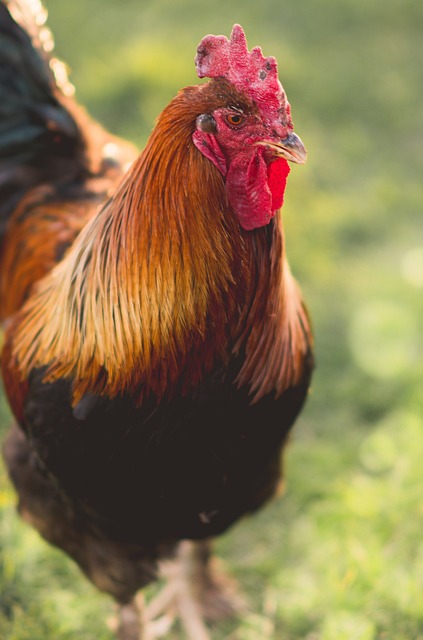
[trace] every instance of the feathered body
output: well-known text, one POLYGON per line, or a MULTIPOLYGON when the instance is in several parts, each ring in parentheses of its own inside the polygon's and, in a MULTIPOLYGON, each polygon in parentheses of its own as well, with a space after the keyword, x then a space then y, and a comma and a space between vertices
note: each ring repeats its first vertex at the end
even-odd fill
MULTIPOLYGON (((0 254, 0 303, 7 330, 2 360, 6 392, 19 423, 5 444, 5 458, 20 497, 20 511, 50 541, 69 553, 98 587, 124 603, 155 576, 156 563, 183 539, 206 539, 221 533, 243 515, 256 510, 274 494, 281 475, 279 454, 306 396, 312 368, 311 338, 307 314, 285 258, 285 245, 280 215, 272 213, 266 224, 251 230, 242 227, 228 184, 240 163, 223 175, 209 141, 192 138, 195 131, 211 136, 218 126, 221 110, 236 108, 243 116, 258 120, 257 103, 221 74, 207 84, 183 89, 161 114, 144 151, 118 183, 132 152, 122 145, 118 162, 106 157, 111 144, 120 145, 101 134, 96 163, 91 162, 89 121, 59 96, 59 108, 71 113, 82 152, 68 154, 78 169, 47 178, 38 172, 7 223, 0 254), (214 114, 215 124, 198 120, 201 114, 214 114)), ((272 166, 260 150, 256 166, 272 166)))

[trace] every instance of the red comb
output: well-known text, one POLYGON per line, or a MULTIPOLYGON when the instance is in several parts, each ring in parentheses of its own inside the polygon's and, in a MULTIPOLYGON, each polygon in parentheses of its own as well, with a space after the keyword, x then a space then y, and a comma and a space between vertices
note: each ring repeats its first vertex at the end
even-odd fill
POLYGON ((198 47, 195 62, 198 76, 211 78, 224 77, 235 86, 238 90, 248 94, 251 99, 257 104, 264 119, 274 120, 276 116, 281 120, 286 120, 285 126, 292 127, 292 123, 290 115, 290 107, 278 78, 277 63, 274 57, 264 57, 260 47, 254 47, 249 53, 245 34, 241 26, 237 24, 233 27, 230 40, 225 36, 208 35, 203 38, 198 47))

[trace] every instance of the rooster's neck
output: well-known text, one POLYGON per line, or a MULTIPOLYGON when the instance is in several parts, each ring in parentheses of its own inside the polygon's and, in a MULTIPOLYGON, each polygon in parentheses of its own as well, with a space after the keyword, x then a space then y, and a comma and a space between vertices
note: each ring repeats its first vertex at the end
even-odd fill
POLYGON ((212 370, 228 361, 233 354, 245 351, 245 361, 239 373, 239 383, 250 385, 258 398, 274 388, 279 392, 285 383, 275 366, 267 377, 257 379, 257 361, 284 338, 279 350, 291 351, 292 320, 301 307, 297 292, 290 287, 298 300, 291 312, 284 300, 287 294, 283 268, 283 242, 279 223, 252 233, 241 229, 228 203, 223 178, 191 143, 192 123, 185 113, 179 122, 174 108, 164 112, 143 153, 128 174, 115 196, 83 230, 65 259, 42 281, 21 311, 15 336, 13 350, 23 377, 27 377, 33 367, 47 367, 46 381, 65 377, 73 380, 75 403, 87 392, 114 396, 124 393, 139 396, 151 393, 159 399, 177 388, 183 393, 194 387, 212 370), (286 331, 281 333, 281 323, 286 325, 286 331))

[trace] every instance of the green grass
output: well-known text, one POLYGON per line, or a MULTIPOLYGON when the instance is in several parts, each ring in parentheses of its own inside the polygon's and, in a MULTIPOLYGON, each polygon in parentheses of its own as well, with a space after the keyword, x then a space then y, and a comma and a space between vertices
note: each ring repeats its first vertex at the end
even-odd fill
MULTIPOLYGON (((280 76, 291 100, 296 128, 310 151, 307 166, 292 168, 284 210, 289 259, 310 307, 316 332, 317 367, 309 403, 297 425, 287 456, 287 494, 255 517, 241 522, 217 543, 219 552, 230 572, 236 576, 250 602, 250 615, 214 630, 215 640, 423 640, 423 541, 422 463, 423 455, 423 189, 422 0, 304 0, 228 1, 215 0, 199 5, 191 0, 148 2, 108 0, 51 0, 49 8, 59 55, 69 61, 80 100, 111 130, 143 145, 156 115, 181 86, 196 82, 192 61, 198 41, 207 33, 228 33, 234 21, 244 25, 251 45, 258 43, 279 60, 280 76)), ((14 514, 14 497, 4 473, 0 470, 0 640, 111 640, 106 621, 114 615, 112 603, 93 589, 66 558, 39 540, 14 514)), ((5 428, 10 419, 4 407, 1 421, 5 428)))

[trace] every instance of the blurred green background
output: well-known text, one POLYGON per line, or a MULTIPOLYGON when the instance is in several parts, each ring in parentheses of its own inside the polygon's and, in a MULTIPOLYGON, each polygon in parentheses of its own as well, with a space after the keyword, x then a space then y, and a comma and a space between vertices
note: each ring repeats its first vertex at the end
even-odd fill
MULTIPOLYGON (((214 630, 215 640, 417 640, 423 638, 423 242, 423 3, 419 0, 209 0, 200 4, 191 0, 143 2, 132 0, 50 0, 48 7, 58 55, 68 62, 80 101, 113 132, 143 145, 159 112, 181 86, 196 82, 193 60, 197 44, 205 33, 229 33, 234 22, 242 23, 251 45, 260 44, 265 54, 277 56, 282 81, 292 105, 296 128, 310 152, 307 166, 292 168, 283 212, 291 267, 300 283, 313 318, 316 336, 317 364, 311 397, 296 427, 287 457, 287 494, 253 518, 243 521, 218 542, 218 551, 250 602, 250 614, 214 630)), ((45 544, 15 516, 13 494, 1 467, 0 476, 0 640, 110 640, 113 636, 106 623, 114 616, 111 600, 96 593, 68 560, 45 544)), ((11 419, 4 406, 0 423, 4 431, 11 419)))

